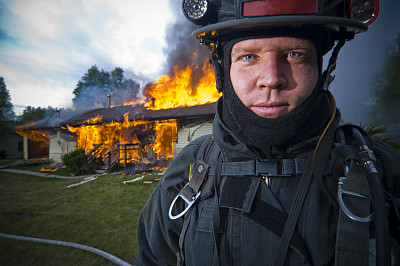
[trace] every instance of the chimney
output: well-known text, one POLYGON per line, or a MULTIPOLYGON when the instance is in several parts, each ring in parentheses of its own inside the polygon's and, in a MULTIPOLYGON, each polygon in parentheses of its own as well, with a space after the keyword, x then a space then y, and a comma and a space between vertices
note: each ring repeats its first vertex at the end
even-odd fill
POLYGON ((155 98, 151 98, 152 104, 153 109, 155 106, 155 101, 156 99, 155 98))
POLYGON ((111 94, 109 94, 107 95, 108 99, 108 107, 111 107, 111 94))

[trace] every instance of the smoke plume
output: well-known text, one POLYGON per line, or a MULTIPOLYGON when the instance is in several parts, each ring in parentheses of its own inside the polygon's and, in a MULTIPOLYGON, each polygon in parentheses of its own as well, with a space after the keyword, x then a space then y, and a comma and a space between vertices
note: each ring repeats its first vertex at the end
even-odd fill
MULTIPOLYGON (((167 26, 166 33, 166 38, 167 48, 163 51, 167 55, 166 72, 169 76, 173 76, 174 72, 174 68, 183 69, 188 66, 192 69, 191 86, 194 90, 196 88, 200 78, 204 76, 203 68, 204 64, 208 64, 209 51, 200 45, 199 41, 192 36, 192 32, 198 27, 186 19, 181 10, 181 1, 170 1, 171 11, 176 19, 174 22, 167 26)), ((146 95, 146 89, 152 86, 148 83, 142 94, 146 95)), ((191 92, 195 94, 196 90, 191 92)))

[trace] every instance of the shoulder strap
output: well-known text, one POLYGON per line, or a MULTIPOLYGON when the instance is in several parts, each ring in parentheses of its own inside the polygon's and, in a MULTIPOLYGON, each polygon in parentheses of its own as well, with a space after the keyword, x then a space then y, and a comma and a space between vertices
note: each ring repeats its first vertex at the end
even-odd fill
MULTIPOLYGON (((208 180, 208 182, 204 182, 207 180, 207 175, 209 168, 209 164, 206 162, 212 161, 216 162, 218 158, 221 151, 219 147, 216 143, 212 135, 208 135, 203 142, 199 149, 196 160, 196 164, 190 166, 190 172, 189 183, 178 193, 182 193, 188 187, 195 191, 196 194, 193 194, 192 197, 195 195, 197 196, 195 200, 192 203, 201 195, 197 193, 201 193, 203 197, 207 197, 213 193, 214 184, 213 180, 208 180), (200 177, 199 173, 201 170, 205 172, 204 176, 200 177), (191 181, 193 183, 193 187, 189 186, 191 181), (202 170, 203 166, 205 168, 202 170)), ((177 253, 177 265, 185 265, 184 250, 184 241, 186 233, 190 223, 192 210, 191 205, 184 210, 188 210, 184 215, 184 221, 179 239, 179 250, 177 253)))
POLYGON ((372 205, 374 213, 374 224, 377 252, 377 265, 390 265, 391 256, 390 253, 390 241, 388 219, 386 210, 384 190, 382 186, 380 177, 375 166, 376 160, 373 152, 369 147, 367 135, 361 128, 353 125, 345 125, 338 129, 336 133, 336 138, 340 145, 355 146, 355 152, 350 154, 346 153, 343 169, 343 175, 339 178, 338 193, 338 200, 340 208, 339 213, 337 233, 336 252, 336 265, 350 264, 365 265, 369 265, 369 225, 372 215, 369 214, 372 205))
POLYGON ((333 112, 332 116, 329 122, 321 136, 313 153, 309 155, 305 172, 302 177, 297 191, 294 197, 293 203, 289 212, 288 218, 286 222, 282 236, 274 262, 274 266, 280 266, 284 265, 285 260, 292 237, 295 230, 300 213, 313 177, 320 183, 321 183, 324 168, 329 156, 333 141, 334 131, 340 117, 341 116, 336 114, 336 104, 332 95, 330 94, 332 101, 331 105, 333 112))
POLYGON ((334 147, 338 152, 339 159, 342 164, 342 172, 339 178, 338 183, 337 199, 340 207, 338 217, 335 252, 335 265, 342 265, 346 263, 357 265, 368 265, 369 261, 369 223, 370 219, 369 214, 370 207, 368 182, 362 168, 354 163, 358 158, 358 153, 356 148, 352 145, 347 144, 352 142, 344 131, 343 126, 336 129, 336 136, 337 142, 334 147))
POLYGON ((206 139, 202 144, 199 150, 199 152, 197 156, 197 160, 202 160, 208 162, 216 162, 218 158, 221 151, 214 138, 213 135, 209 135, 206 139))

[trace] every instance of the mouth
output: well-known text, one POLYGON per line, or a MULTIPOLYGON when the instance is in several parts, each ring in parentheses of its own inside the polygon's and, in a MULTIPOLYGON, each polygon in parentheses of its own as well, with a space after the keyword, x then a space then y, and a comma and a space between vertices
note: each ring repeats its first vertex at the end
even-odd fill
POLYGON ((289 106, 288 104, 276 103, 271 103, 267 104, 257 104, 250 107, 251 111, 258 115, 259 116, 266 118, 276 118, 283 115, 288 113, 289 111, 289 106))

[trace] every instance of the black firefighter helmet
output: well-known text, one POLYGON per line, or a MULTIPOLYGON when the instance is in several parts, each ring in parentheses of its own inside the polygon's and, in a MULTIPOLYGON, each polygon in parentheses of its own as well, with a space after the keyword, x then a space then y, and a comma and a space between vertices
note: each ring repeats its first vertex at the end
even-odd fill
POLYGON ((324 53, 330 50, 335 40, 342 39, 351 40, 356 33, 362 32, 367 30, 367 25, 371 23, 376 19, 379 8, 379 0, 183 0, 182 5, 183 12, 188 19, 201 27, 193 32, 192 35, 200 40, 217 41, 226 34, 239 33, 245 31, 283 27, 288 28, 306 28, 313 29, 329 33, 330 44, 324 49, 324 53))
POLYGON ((220 63, 224 42, 239 36, 248 36, 253 32, 268 32, 300 31, 318 35, 321 55, 324 55, 334 47, 328 66, 322 75, 321 83, 324 89, 328 89, 333 79, 331 73, 335 69, 336 59, 340 49, 346 41, 353 39, 355 34, 366 31, 369 25, 376 19, 379 9, 379 0, 182 0, 182 11, 190 21, 200 26, 191 34, 211 51, 210 61, 213 65, 216 77, 216 86, 218 91, 222 90, 224 81, 223 72, 223 67, 220 63))

